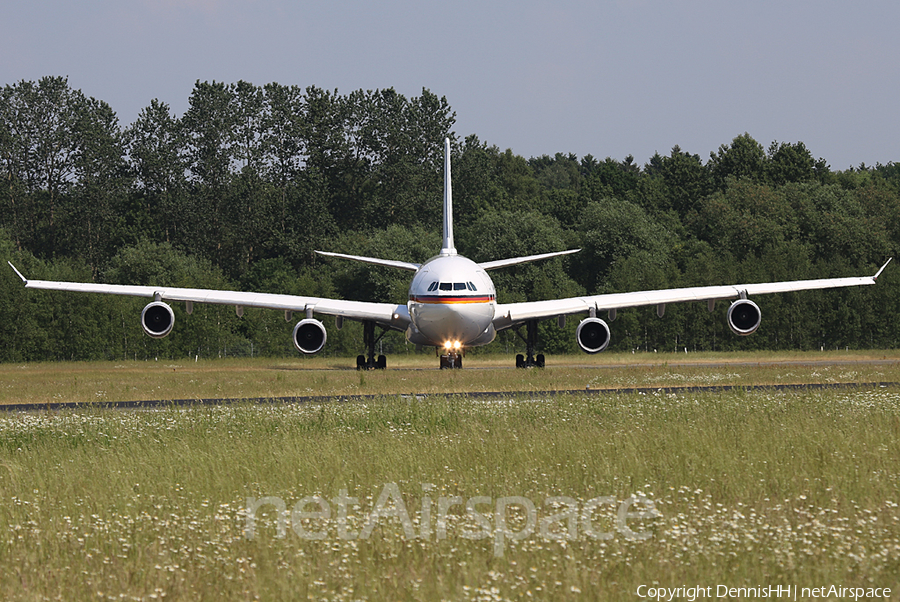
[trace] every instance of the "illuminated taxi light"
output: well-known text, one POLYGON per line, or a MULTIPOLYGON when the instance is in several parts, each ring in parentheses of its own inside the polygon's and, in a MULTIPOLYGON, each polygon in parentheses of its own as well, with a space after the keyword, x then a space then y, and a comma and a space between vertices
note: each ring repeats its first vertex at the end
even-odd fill
POLYGON ((455 341, 453 344, 454 349, 458 350, 461 348, 461 344, 459 341, 455 341))

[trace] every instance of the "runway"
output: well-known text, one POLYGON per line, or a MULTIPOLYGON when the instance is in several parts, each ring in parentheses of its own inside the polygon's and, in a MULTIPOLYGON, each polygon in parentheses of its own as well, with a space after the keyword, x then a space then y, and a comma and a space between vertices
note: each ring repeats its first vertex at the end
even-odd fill
POLYGON ((522 399, 542 399, 565 395, 611 396, 616 395, 660 395, 698 393, 720 393, 738 390, 745 391, 767 390, 772 391, 832 390, 841 389, 857 390, 895 388, 900 387, 900 382, 867 382, 863 383, 816 383, 794 384, 685 386, 598 388, 523 391, 463 392, 440 394, 385 394, 363 395, 259 397, 253 398, 217 398, 125 401, 113 402, 63 402, 10 404, 0 405, 0 411, 17 412, 54 411, 84 409, 143 409, 238 404, 303 404, 326 403, 368 402, 388 398, 397 398, 413 400, 421 400, 430 397, 455 397, 474 400, 499 401, 522 399))

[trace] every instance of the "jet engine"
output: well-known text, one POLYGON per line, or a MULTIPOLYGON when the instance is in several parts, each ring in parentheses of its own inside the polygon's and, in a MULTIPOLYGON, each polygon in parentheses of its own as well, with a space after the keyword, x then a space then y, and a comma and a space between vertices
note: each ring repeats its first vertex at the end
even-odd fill
POLYGON ((305 354, 314 354, 320 351, 324 346, 327 339, 327 334, 324 326, 320 321, 310 318, 299 321, 294 328, 292 337, 295 347, 301 352, 305 354))
POLYGON ((727 321, 730 328, 735 334, 743 336, 749 335, 756 331, 760 324, 761 320, 761 310, 754 302, 746 299, 739 299, 732 303, 727 312, 727 321))
POLYGON ((603 351, 608 345, 610 341, 610 331, 608 325, 602 320, 598 318, 590 317, 581 321, 576 330, 576 340, 580 348, 587 353, 597 353, 603 351))
POLYGON ((145 333, 153 338, 164 338, 171 332, 174 325, 175 317, 172 308, 166 303, 159 301, 154 301, 145 306, 141 314, 141 325, 145 333))

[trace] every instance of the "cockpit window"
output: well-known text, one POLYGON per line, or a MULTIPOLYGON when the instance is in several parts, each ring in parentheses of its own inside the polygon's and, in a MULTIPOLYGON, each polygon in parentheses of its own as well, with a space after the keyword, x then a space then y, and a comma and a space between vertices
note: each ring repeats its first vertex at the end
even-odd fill
POLYGON ((438 290, 445 291, 467 291, 465 290, 476 292, 477 290, 472 282, 457 282, 453 283, 445 282, 434 282, 429 286, 428 291, 431 292, 438 290))

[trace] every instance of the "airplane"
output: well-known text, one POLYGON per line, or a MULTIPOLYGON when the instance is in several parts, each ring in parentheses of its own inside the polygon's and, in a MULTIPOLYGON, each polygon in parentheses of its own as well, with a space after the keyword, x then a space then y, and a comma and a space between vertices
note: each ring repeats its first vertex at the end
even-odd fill
POLYGON ((761 308, 748 297, 755 295, 875 284, 891 258, 872 276, 697 287, 605 294, 516 303, 497 303, 496 290, 487 271, 579 252, 575 249, 478 263, 458 254, 454 244, 450 166, 450 140, 444 139, 443 243, 439 253, 422 264, 318 251, 322 255, 407 270, 413 273, 407 304, 381 303, 276 294, 197 289, 28 280, 10 263, 27 288, 144 297, 152 300, 141 311, 141 327, 148 336, 161 339, 171 333, 176 319, 170 302, 184 302, 189 315, 195 303, 234 305, 239 318, 246 306, 282 310, 290 322, 295 311, 305 316, 293 327, 292 338, 297 351, 309 355, 320 352, 327 342, 327 330, 315 314, 334 316, 339 330, 346 318, 363 323, 365 354, 357 356, 357 369, 385 369, 386 356, 375 354, 375 345, 387 331, 403 331, 411 344, 439 349, 441 368, 461 368, 465 349, 489 344, 501 330, 526 326, 526 353, 516 355, 517 368, 545 367, 545 355, 536 353, 538 321, 556 318, 562 327, 568 315, 586 314, 575 331, 577 345, 586 353, 599 353, 609 346, 611 335, 609 325, 597 315, 606 311, 611 322, 619 309, 655 305, 661 318, 667 304, 705 300, 711 312, 719 300, 732 300, 725 316, 729 327, 737 335, 751 335, 761 324, 761 308))

